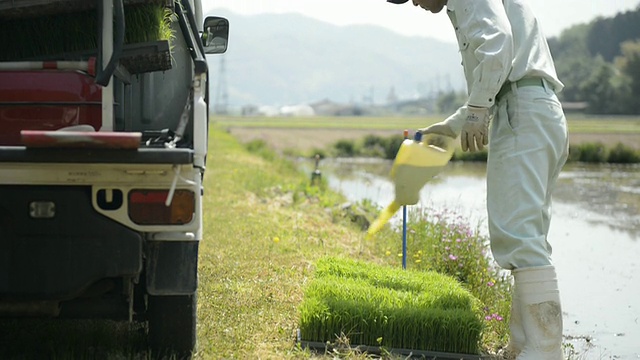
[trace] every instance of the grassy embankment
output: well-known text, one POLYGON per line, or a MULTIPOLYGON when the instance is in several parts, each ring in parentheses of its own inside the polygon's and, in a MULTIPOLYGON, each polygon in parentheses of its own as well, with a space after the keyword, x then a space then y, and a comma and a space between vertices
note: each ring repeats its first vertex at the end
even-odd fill
MULTIPOLYGON (((336 208, 343 202, 343 197, 320 187, 309 186, 309 177, 298 172, 291 163, 278 157, 260 143, 253 143, 253 155, 247 151, 231 136, 216 129, 213 136, 206 180, 205 227, 206 240, 202 243, 200 263, 199 322, 199 358, 306 358, 312 356, 306 351, 295 348, 294 341, 299 319, 298 307, 302 303, 305 287, 313 277, 315 264, 321 257, 338 255, 393 267, 401 267, 401 237, 391 229, 385 229, 373 240, 365 241, 363 231, 355 227, 349 218, 336 208)), ((484 350, 493 351, 506 340, 506 321, 509 299, 505 294, 509 288, 503 279, 496 278, 495 270, 481 254, 486 250, 485 239, 480 238, 459 218, 445 219, 454 215, 444 210, 425 210, 413 213, 408 244, 408 269, 435 270, 458 277, 484 303, 485 329, 482 346, 484 350)), ((347 351, 346 358, 364 357, 347 351)))
POLYGON ((199 349, 198 356, 204 358, 297 358, 305 356, 293 346, 297 327, 297 308, 303 297, 303 288, 313 274, 314 262, 323 256, 340 254, 361 259, 374 259, 374 254, 364 248, 361 234, 350 226, 335 225, 335 217, 325 210, 341 202, 341 198, 308 186, 290 163, 279 161, 267 150, 262 151, 263 157, 250 154, 230 135, 214 130, 211 144, 205 188, 205 229, 206 239, 202 244, 200 262, 199 323, 198 331, 199 349))

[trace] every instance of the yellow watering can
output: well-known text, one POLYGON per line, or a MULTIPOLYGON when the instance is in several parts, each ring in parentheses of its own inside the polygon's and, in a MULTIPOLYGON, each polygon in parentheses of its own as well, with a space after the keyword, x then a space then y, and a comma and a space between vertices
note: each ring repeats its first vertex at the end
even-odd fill
POLYGON ((368 229, 367 236, 369 238, 379 231, 400 208, 405 205, 415 205, 420 199, 420 191, 428 181, 438 174, 449 161, 453 155, 454 149, 453 143, 454 139, 432 135, 423 140, 421 132, 416 132, 414 139, 405 139, 401 145, 394 161, 391 171, 390 176, 395 186, 395 199, 381 213, 368 229))

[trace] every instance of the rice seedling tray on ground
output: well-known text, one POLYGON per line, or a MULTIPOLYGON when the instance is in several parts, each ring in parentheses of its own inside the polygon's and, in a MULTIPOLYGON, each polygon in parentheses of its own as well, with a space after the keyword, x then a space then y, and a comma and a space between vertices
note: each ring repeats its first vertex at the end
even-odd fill
MULTIPOLYGON (((50 15, 54 14, 72 12, 82 11, 95 8, 96 2, 85 0, 0 0, 0 18, 10 18, 29 17, 50 15)), ((135 4, 153 4, 173 7, 174 0, 125 0, 124 5, 135 4)))
POLYGON ((300 327, 298 339, 300 345, 321 350, 336 342, 353 345, 357 348, 375 352, 392 349, 407 355, 411 353, 430 358, 457 359, 480 359, 479 345, 484 327, 480 302, 454 278, 434 272, 405 270, 347 259, 333 258, 324 258, 317 261, 315 277, 306 287, 303 301, 300 307, 300 327))
POLYGON ((298 343, 302 349, 308 349, 320 353, 325 353, 329 354, 335 351, 342 351, 346 350, 350 352, 366 353, 372 355, 382 355, 387 354, 400 355, 404 357, 413 358, 433 360, 485 360, 492 359, 492 356, 449 353, 430 351, 417 350, 393 348, 386 348, 374 346, 354 345, 346 347, 338 344, 304 341, 299 339, 298 343))

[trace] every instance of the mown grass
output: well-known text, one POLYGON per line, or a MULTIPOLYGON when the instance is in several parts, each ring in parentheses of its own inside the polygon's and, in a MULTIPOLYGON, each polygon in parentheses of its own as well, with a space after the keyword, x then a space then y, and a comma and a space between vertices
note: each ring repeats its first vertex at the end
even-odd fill
POLYGON ((296 349, 295 345, 298 311, 303 295, 303 288, 313 275, 313 265, 321 256, 343 254, 357 258, 373 258, 362 247, 360 233, 329 210, 344 201, 341 196, 310 186, 308 178, 302 176, 291 163, 279 160, 266 148, 254 143, 251 154, 231 136, 218 130, 212 133, 208 170, 205 179, 205 230, 206 238, 201 247, 199 296, 198 357, 206 359, 221 358, 266 358, 281 359, 306 357, 305 351, 296 349))

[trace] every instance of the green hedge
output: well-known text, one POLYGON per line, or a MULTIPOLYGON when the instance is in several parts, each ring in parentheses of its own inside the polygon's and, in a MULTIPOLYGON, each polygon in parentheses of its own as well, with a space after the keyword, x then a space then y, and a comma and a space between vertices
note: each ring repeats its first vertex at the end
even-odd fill
POLYGON ((569 161, 591 163, 608 163, 629 164, 640 163, 640 153, 632 148, 620 143, 608 150, 602 143, 584 143, 586 144, 574 145, 571 146, 569 152, 569 161))
MULTIPOLYGON (((395 159, 395 157, 404 138, 401 136, 395 135, 386 138, 374 135, 369 135, 359 141, 347 140, 341 140, 335 143, 329 151, 331 156, 342 157, 355 157, 359 156, 372 157, 379 157, 391 160, 395 159)), ((640 151, 634 149, 621 143, 616 144, 613 148, 607 148, 603 143, 582 143, 584 144, 570 145, 568 162, 603 163, 632 164, 640 163, 640 151)), ((475 152, 463 152, 457 149, 450 161, 486 162, 489 154, 486 150, 475 152)))

